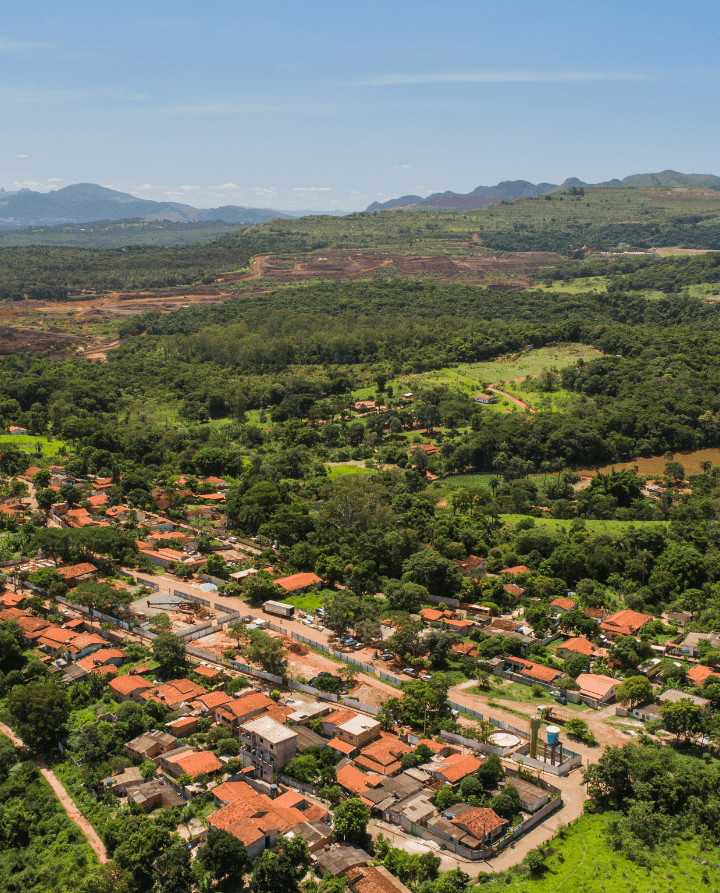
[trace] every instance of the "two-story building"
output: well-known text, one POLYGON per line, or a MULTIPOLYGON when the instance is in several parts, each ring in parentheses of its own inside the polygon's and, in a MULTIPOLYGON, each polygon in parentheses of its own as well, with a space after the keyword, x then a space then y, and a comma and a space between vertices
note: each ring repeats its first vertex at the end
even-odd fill
POLYGON ((297 733, 289 728, 268 717, 261 716, 240 726, 239 734, 240 754, 244 767, 253 766, 257 774, 265 780, 272 782, 276 775, 297 755, 297 733))

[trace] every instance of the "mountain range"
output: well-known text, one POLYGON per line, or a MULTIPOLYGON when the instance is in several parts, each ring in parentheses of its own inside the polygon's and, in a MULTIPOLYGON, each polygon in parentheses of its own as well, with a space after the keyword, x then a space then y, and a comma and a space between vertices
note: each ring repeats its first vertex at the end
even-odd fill
POLYGON ((144 199, 94 184, 80 183, 46 193, 23 189, 17 192, 7 192, 0 187, 0 229, 14 229, 31 226, 48 226, 84 223, 102 220, 118 220, 130 218, 167 219, 177 222, 190 222, 220 220, 229 223, 257 224, 278 218, 290 219, 298 215, 272 209, 253 208, 231 205, 209 209, 199 209, 188 205, 172 202, 160 202, 144 199))
POLYGON ((542 183, 533 184, 525 180, 503 181, 495 186, 479 186, 470 193, 460 194, 450 191, 432 194, 428 196, 408 195, 382 203, 374 202, 367 207, 366 211, 377 211, 411 206, 415 209, 435 209, 439 208, 473 210, 504 201, 537 196, 574 187, 590 188, 611 187, 683 188, 707 188, 720 190, 720 177, 712 175, 688 174, 667 170, 660 173, 631 175, 621 180, 617 179, 591 184, 574 177, 568 178, 561 184, 542 183))

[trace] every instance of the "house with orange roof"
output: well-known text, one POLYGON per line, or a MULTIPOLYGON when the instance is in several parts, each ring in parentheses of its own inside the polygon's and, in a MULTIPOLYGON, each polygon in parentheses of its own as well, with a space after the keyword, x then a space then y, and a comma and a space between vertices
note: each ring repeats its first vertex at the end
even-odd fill
POLYGON ((142 700, 141 695, 142 692, 153 688, 152 684, 139 675, 127 675, 125 676, 120 676, 110 681, 109 685, 109 689, 114 699, 121 702, 130 700, 138 702, 142 700))
POLYGON ((102 648, 77 661, 78 665, 87 672, 95 672, 100 668, 111 666, 118 668, 122 663, 125 658, 124 653, 118 649, 110 648, 102 648))
POLYGON ((166 682, 159 686, 152 686, 140 693, 140 698, 144 701, 152 699, 165 702, 169 707, 174 708, 184 703, 189 703, 207 692, 203 687, 187 679, 179 679, 166 682))
POLYGON ((577 602, 567 597, 558 597, 551 602, 549 607, 557 614, 563 614, 573 610, 577 609, 577 602))
POLYGON ((358 753, 358 748, 353 745, 338 738, 334 738, 327 742, 327 747, 331 748, 346 757, 350 758, 358 753))
POLYGON ((686 673, 686 679, 695 686, 702 686, 709 677, 714 677, 720 679, 720 673, 714 671, 709 667, 698 664, 686 673))
POLYGON ((349 721, 358 715, 355 711, 348 709, 341 708, 333 711, 327 715, 320 718, 323 734, 327 737, 334 737, 337 729, 344 723, 349 721))
POLYGON ((507 824, 506 820, 497 815, 492 809, 479 807, 471 807, 466 810, 454 810, 454 816, 449 822, 465 832, 480 843, 485 844, 494 840, 503 830, 507 824))
POLYGON ((399 739, 380 738, 362 749, 360 754, 355 760, 356 765, 363 769, 385 776, 392 776, 401 771, 401 757, 413 749, 399 739))
POLYGON ((66 567, 59 566, 55 569, 69 588, 73 588, 83 582, 94 580, 97 574, 97 568, 92 564, 88 562, 78 564, 66 567))
POLYGON ((213 752, 207 750, 196 752, 192 751, 177 756, 165 755, 162 760, 162 767, 177 779, 185 773, 194 779, 199 775, 205 774, 211 776, 222 770, 222 765, 213 752))
POLYGON ((567 640, 558 646, 555 651, 556 656, 562 659, 566 658, 572 653, 577 653, 582 654, 590 658, 600 657, 601 658, 606 657, 608 653, 608 649, 597 646, 585 637, 575 637, 567 640))
POLYGON ((616 687, 620 684, 619 680, 601 674, 585 673, 581 673, 576 680, 580 688, 579 694, 595 702, 595 707, 609 703, 614 699, 616 687))
POLYGON ((529 685, 537 682, 550 684, 560 677, 564 675, 562 671, 554 669, 517 657, 505 654, 503 658, 506 668, 512 672, 520 675, 529 685))
POLYGON ((215 717, 217 722, 235 731, 242 725, 255 717, 265 713, 270 709, 276 706, 275 702, 268 698, 261 692, 251 689, 244 694, 240 693, 238 697, 218 707, 215 711, 215 717))
POLYGON ((279 835, 285 833, 293 826, 308 820, 299 809, 278 806, 269 798, 262 794, 265 802, 255 800, 248 802, 240 798, 233 801, 208 817, 209 830, 225 830, 241 841, 245 847, 249 858, 253 859, 260 855, 266 848, 274 846, 279 835))
POLYGON ((377 784, 383 780, 377 775, 367 775, 351 764, 348 764, 337 770, 336 774, 337 782, 346 792, 352 795, 358 796, 372 784, 377 784))
POLYGON ((444 758, 442 762, 436 765, 423 767, 434 780, 455 787, 466 777, 477 771, 483 763, 471 754, 460 754, 456 753, 444 758))
POLYGON ((311 587, 324 584, 322 579, 313 573, 300 573, 282 578, 277 578, 274 582, 284 590, 287 595, 301 594, 311 587))
POLYGON ((224 674, 220 668, 201 666, 203 665, 197 665, 192 668, 193 673, 211 682, 224 674))
POLYGON ((216 709, 232 701, 233 697, 221 691, 216 691, 212 692, 205 692, 192 701, 190 707, 197 710, 204 715, 208 713, 214 714, 216 709))
POLYGON ((449 610, 441 610, 430 608, 422 608, 419 614, 426 623, 439 622, 450 619, 454 616, 454 612, 449 610))
POLYGON ((618 637, 623 636, 635 636, 639 634, 643 628, 654 618, 650 615, 633 611, 630 609, 624 609, 619 611, 602 621, 600 625, 601 629, 607 638, 613 641, 618 637))
POLYGON ((65 649, 67 657, 72 660, 79 660, 96 651, 107 647, 108 642, 96 633, 79 634, 74 630, 70 630, 74 636, 67 644, 65 649))
POLYGON ((500 572, 501 575, 508 574, 514 576, 521 574, 526 574, 531 572, 529 567, 522 565, 502 569, 500 572))

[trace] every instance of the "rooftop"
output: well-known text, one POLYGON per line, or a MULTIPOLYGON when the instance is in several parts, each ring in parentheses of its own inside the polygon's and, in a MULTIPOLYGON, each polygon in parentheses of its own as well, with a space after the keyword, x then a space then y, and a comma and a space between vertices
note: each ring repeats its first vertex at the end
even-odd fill
POLYGON ((254 734, 272 743, 278 743, 297 738, 297 733, 279 723, 272 719, 264 717, 259 717, 241 726, 243 731, 254 734))

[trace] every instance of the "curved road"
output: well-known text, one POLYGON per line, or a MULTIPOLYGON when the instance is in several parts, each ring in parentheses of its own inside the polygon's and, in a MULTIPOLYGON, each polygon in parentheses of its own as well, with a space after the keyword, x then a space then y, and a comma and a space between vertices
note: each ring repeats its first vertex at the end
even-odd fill
MULTIPOLYGON (((79 810, 56 775, 50 770, 40 756, 35 755, 35 761, 42 775, 49 783, 68 816, 79 828, 98 857, 100 863, 106 863, 109 859, 104 845, 92 826, 79 810)), ((24 742, 15 735, 11 729, 0 722, 0 732, 10 739, 16 747, 25 747, 24 742)))

